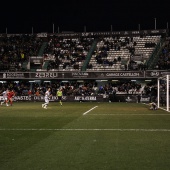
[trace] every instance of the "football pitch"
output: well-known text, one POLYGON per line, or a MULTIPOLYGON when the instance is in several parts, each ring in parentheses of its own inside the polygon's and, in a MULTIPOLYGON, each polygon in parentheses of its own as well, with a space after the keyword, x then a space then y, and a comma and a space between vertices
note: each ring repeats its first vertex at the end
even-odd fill
POLYGON ((58 102, 50 102, 47 110, 41 107, 42 102, 14 102, 13 106, 6 107, 5 105, 0 106, 0 170, 170 170, 170 113, 160 109, 154 111, 149 109, 148 105, 140 103, 130 103, 84 102, 63 102, 63 106, 60 106, 58 102))

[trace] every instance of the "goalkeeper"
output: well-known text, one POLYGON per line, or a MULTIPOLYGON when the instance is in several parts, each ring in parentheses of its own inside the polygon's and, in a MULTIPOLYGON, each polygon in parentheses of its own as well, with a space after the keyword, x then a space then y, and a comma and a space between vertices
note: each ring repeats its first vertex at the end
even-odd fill
POLYGON ((56 95, 61 106, 62 106, 62 97, 63 95, 61 87, 57 92, 57 94, 56 95))
POLYGON ((151 102, 150 104, 149 102, 150 109, 153 110, 157 110, 158 108, 155 102, 151 102))

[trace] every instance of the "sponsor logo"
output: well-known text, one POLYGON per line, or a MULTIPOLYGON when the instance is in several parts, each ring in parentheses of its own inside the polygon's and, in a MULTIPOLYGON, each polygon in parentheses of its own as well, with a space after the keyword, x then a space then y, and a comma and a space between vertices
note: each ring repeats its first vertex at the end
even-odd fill
POLYGON ((149 74, 153 77, 155 77, 159 76, 159 72, 152 72, 149 74))
POLYGON ((45 72, 41 72, 43 73, 35 73, 35 77, 38 78, 53 78, 58 77, 58 73, 54 73, 50 72, 51 73, 45 72))
POLYGON ((3 78, 24 78, 24 73, 16 73, 10 72, 12 73, 3 73, 3 78))
POLYGON ((84 96, 86 97, 82 96, 75 96, 74 100, 79 101, 81 100, 86 101, 96 101, 96 96, 84 96))

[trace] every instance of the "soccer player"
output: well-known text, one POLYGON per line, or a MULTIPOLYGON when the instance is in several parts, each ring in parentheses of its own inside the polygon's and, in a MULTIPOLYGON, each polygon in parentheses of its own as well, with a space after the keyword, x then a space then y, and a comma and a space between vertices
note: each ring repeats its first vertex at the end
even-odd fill
POLYGON ((57 94, 56 95, 61 106, 62 106, 62 97, 63 95, 61 87, 57 92, 57 94))
POLYGON ((1 104, 2 106, 5 102, 6 106, 10 106, 8 104, 7 92, 8 94, 8 89, 6 90, 1 93, 3 96, 3 102, 2 100, 1 104))
POLYGON ((150 109, 153 110, 157 110, 158 108, 155 102, 151 102, 150 104, 149 102, 150 109))
POLYGON ((15 94, 14 90, 9 90, 7 93, 7 98, 10 103, 11 107, 13 104, 13 98, 15 95, 15 94))
POLYGON ((42 108, 47 109, 47 107, 49 103, 49 99, 51 96, 51 88, 47 88, 49 89, 45 92, 45 97, 44 98, 45 102, 46 103, 42 104, 42 108))

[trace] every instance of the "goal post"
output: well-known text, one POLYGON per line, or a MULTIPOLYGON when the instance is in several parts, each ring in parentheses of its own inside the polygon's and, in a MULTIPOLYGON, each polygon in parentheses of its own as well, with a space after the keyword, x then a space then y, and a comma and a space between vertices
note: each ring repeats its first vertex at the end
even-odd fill
POLYGON ((170 74, 166 74, 168 75, 163 75, 163 76, 158 78, 157 81, 158 92, 157 93, 157 102, 158 108, 160 108, 169 112, 170 112, 169 103, 169 88, 170 74))

